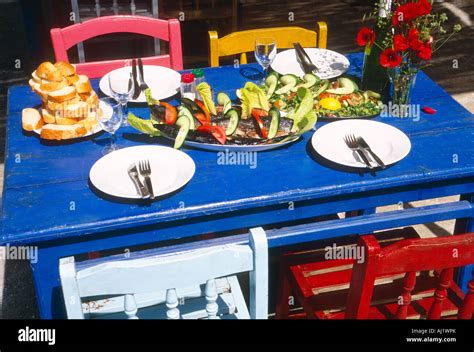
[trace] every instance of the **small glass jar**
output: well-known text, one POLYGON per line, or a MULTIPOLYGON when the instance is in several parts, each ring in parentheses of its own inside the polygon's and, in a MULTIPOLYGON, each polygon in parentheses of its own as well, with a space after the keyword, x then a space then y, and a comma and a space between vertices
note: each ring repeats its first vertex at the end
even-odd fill
MULTIPOLYGON (((204 82, 205 77, 204 76, 204 71, 201 69, 195 69, 191 71, 193 73, 195 77, 195 81, 196 87, 201 83, 204 82)), ((196 90, 196 99, 202 100, 202 98, 198 90, 196 90)))
POLYGON ((180 87, 181 97, 190 99, 194 101, 194 100, 196 96, 196 84, 194 75, 191 73, 186 73, 181 75, 181 82, 180 87))
POLYGON ((192 72, 193 73, 195 78, 196 86, 205 81, 204 71, 201 69, 193 69, 192 72))

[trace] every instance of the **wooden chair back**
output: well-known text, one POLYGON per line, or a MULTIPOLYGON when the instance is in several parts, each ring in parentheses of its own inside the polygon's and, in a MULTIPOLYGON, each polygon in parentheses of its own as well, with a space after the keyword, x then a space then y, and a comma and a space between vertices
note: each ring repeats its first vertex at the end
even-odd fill
POLYGON ((266 319, 268 312, 268 252, 266 236, 262 228, 250 229, 249 245, 223 245, 169 254, 162 254, 159 249, 146 250, 141 252, 131 253, 129 258, 115 256, 113 260, 107 257, 75 263, 74 257, 62 258, 60 262, 60 277, 68 319, 84 319, 82 300, 89 297, 103 297, 124 296, 123 310, 130 319, 137 319, 138 308, 135 296, 153 293, 166 297, 167 317, 171 319, 179 319, 178 297, 190 287, 205 284, 206 309, 209 318, 215 317, 217 312, 217 296, 216 279, 244 272, 249 272, 250 282, 250 318, 266 319))
MULTIPOLYGON (((78 23, 64 28, 55 28, 51 29, 51 37, 55 55, 56 61, 62 61, 69 62, 67 50, 79 43, 98 36, 115 33, 132 33, 144 35, 169 42, 169 54, 144 58, 142 59, 144 64, 165 66, 177 70, 183 70, 183 68, 180 22, 176 19, 164 20, 139 16, 107 16, 89 20, 82 23, 78 23)), ((125 66, 126 60, 120 59, 105 61, 80 63, 76 64, 76 69, 79 74, 84 74, 91 78, 98 78, 113 70, 125 66)))
MULTIPOLYGON (((363 247, 365 258, 364 262, 354 262, 347 302, 345 315, 345 319, 364 319, 368 317, 375 281, 378 277, 406 273, 403 282, 403 290, 400 294, 400 299, 396 317, 400 319, 406 319, 408 308, 411 302, 411 292, 415 286, 417 272, 433 270, 438 274, 438 283, 434 295, 434 300, 428 314, 428 319, 440 319, 443 303, 446 299, 448 290, 452 281, 454 268, 474 264, 474 233, 437 238, 413 239, 403 240, 381 249, 377 241, 373 235, 361 236, 358 245, 363 247)), ((458 314, 459 319, 471 319, 474 311, 474 279, 468 283, 468 290, 458 314)))
POLYGON ((255 40, 259 37, 271 37, 276 39, 278 49, 293 48, 293 43, 298 42, 304 47, 313 47, 326 48, 327 42, 327 24, 324 22, 317 22, 316 27, 316 31, 313 31, 299 27, 284 27, 256 29, 234 32, 219 39, 217 31, 209 31, 210 49, 209 63, 211 67, 219 66, 219 58, 225 56, 240 54, 240 64, 247 64, 247 58, 246 53, 254 51, 255 40))

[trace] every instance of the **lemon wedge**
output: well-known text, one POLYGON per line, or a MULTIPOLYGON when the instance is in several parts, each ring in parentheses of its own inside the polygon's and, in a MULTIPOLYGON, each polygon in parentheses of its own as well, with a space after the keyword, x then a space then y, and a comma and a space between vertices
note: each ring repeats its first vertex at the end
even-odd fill
POLYGON ((320 100, 319 104, 322 108, 335 111, 340 109, 341 108, 341 104, 337 99, 333 98, 322 98, 324 99, 320 100))

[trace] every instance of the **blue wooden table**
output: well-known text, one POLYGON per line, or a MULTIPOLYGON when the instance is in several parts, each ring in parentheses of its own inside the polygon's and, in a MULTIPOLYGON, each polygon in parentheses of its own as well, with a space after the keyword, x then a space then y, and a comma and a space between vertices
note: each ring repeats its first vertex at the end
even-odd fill
MULTIPOLYGON (((61 257, 111 249, 123 248, 180 239, 185 242, 193 236, 290 221, 308 219, 316 216, 363 209, 360 216, 268 231, 269 247, 276 247, 400 226, 457 218, 466 219, 458 230, 473 230, 474 150, 474 117, 424 74, 419 73, 412 102, 438 109, 436 115, 422 113, 418 121, 388 117, 375 118, 403 130, 411 139, 412 151, 403 161, 375 174, 350 172, 319 163, 308 144, 312 133, 307 133, 301 140, 282 149, 258 153, 256 169, 245 165, 219 165, 216 153, 184 148, 185 152, 195 161, 197 168, 194 178, 178 193, 150 205, 119 203, 104 198, 91 191, 88 182, 88 174, 93 163, 101 157, 103 146, 95 139, 59 146, 43 145, 38 138, 22 135, 21 112, 23 108, 38 105, 41 100, 25 86, 10 87, 8 99, 8 116, 1 244, 38 246, 38 261, 32 265, 37 297, 42 318, 64 317, 58 274, 58 261, 61 257), (382 213, 370 211, 378 206, 452 195, 462 194, 461 202, 382 213)), ((235 98, 235 89, 243 86, 247 79, 241 75, 241 67, 205 68, 206 79, 216 91, 223 91, 235 98)), ((122 148, 135 145, 157 143, 156 139, 140 135, 128 127, 118 131, 118 145, 122 148)), ((232 236, 213 240, 197 241, 187 244, 191 248, 221 242, 243 242, 246 236, 232 236)), ((350 74, 361 75, 361 55, 349 55, 351 65, 350 74)), ((145 107, 132 107, 131 111, 144 118, 150 114, 145 107)), ((464 270, 459 277, 464 287, 470 270, 464 270)), ((98 81, 93 81, 94 89, 98 89, 98 81)))

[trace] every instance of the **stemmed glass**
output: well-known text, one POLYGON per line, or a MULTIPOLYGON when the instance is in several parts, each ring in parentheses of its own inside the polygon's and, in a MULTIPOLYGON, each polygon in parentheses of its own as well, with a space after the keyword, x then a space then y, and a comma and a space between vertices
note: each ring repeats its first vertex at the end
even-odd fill
POLYGON ((127 120, 128 112, 127 104, 133 96, 135 87, 134 86, 132 73, 128 70, 128 66, 125 67, 127 68, 118 70, 111 72, 108 76, 110 90, 111 94, 121 105, 123 112, 123 119, 122 126, 128 126, 127 120))
POLYGON ((121 103, 112 98, 101 98, 99 108, 96 113, 96 117, 102 129, 110 134, 110 143, 103 151, 104 155, 119 149, 116 143, 116 136, 115 132, 120 128, 123 118, 123 108, 121 103))
POLYGON ((276 42, 275 38, 267 37, 261 37, 256 39, 255 44, 255 57, 257 61, 263 69, 264 76, 262 80, 261 84, 263 84, 267 75, 269 66, 271 65, 276 56, 277 51, 276 42))

